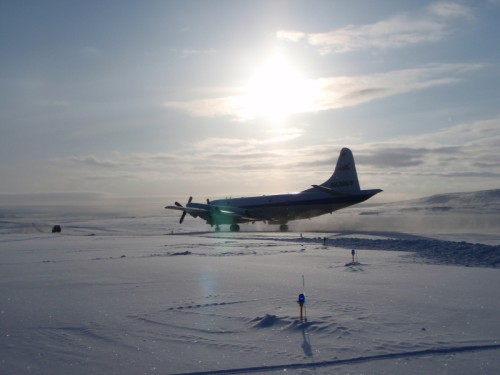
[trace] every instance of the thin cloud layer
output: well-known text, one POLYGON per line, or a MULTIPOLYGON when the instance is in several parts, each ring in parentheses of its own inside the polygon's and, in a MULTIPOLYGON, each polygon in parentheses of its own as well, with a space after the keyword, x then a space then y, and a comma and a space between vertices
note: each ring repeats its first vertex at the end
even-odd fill
POLYGON ((429 5, 423 12, 413 14, 403 13, 375 23, 363 25, 350 25, 327 32, 307 34, 301 31, 289 30, 281 30, 277 32, 277 38, 294 42, 306 40, 309 44, 318 48, 320 53, 324 55, 332 53, 344 53, 373 48, 378 49, 391 49, 425 43, 434 43, 441 40, 451 33, 455 22, 466 21, 472 18, 472 9, 462 4, 440 2, 429 5))
MULTIPOLYGON (((104 158, 92 155, 54 159, 54 167, 65 170, 65 179, 71 180, 78 186, 92 186, 104 180, 113 181, 126 181, 129 186, 149 178, 151 186, 146 189, 160 192, 163 186, 168 185, 171 194, 180 195, 186 192, 176 188, 181 182, 193 186, 191 193, 219 194, 230 193, 276 193, 306 188, 312 183, 321 183, 332 172, 340 149, 346 145, 340 144, 321 144, 313 146, 294 147, 286 140, 278 141, 269 149, 267 144, 257 139, 225 138, 212 137, 193 144, 176 153, 141 153, 131 154, 113 153, 104 158), (240 187, 243 182, 245 190, 240 187)), ((489 181, 492 189, 500 176, 500 156, 497 151, 500 144, 500 118, 459 125, 420 136, 400 137, 381 143, 354 143, 348 146, 353 150, 363 186, 379 187, 389 192, 403 183, 410 194, 432 186, 436 191, 463 190, 454 186, 474 186, 474 177, 489 181), (419 179, 423 176, 427 176, 423 185, 419 179)))
MULTIPOLYGON (((418 68, 392 71, 370 75, 329 77, 310 80, 318 89, 318 94, 313 106, 302 109, 298 108, 296 113, 314 112, 349 107, 363 104, 374 100, 396 95, 439 86, 455 84, 461 81, 468 72, 484 68, 485 64, 473 63, 465 63, 463 64, 429 64, 418 68)), ((163 103, 165 107, 181 110, 197 117, 228 117, 240 121, 244 121, 255 117, 244 107, 245 99, 241 94, 223 97, 201 99, 189 101, 172 101, 163 103)))
POLYGON ((385 165, 392 168, 403 162, 414 163, 414 168, 406 169, 406 173, 431 173, 435 175, 454 176, 477 174, 487 177, 500 176, 500 156, 497 151, 500 145, 500 118, 457 125, 422 135, 395 139, 391 142, 370 146, 369 156, 362 161, 379 169, 385 165))

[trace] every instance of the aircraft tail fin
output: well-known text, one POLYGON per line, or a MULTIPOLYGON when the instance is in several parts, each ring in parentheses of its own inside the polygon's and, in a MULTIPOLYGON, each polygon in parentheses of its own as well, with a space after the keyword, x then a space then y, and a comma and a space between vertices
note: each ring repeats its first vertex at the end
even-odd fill
POLYGON ((360 187, 357 175, 353 154, 349 148, 343 148, 340 153, 334 172, 328 180, 321 184, 321 186, 343 193, 351 193, 360 191, 360 187))

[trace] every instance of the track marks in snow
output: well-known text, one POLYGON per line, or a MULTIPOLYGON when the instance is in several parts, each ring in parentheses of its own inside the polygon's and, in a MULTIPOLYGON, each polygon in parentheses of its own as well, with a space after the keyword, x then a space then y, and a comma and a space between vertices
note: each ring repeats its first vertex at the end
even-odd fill
POLYGON ((127 345, 124 341, 124 331, 114 331, 91 322, 83 325, 51 326, 31 328, 13 331, 5 341, 5 353, 9 353, 8 356, 16 357, 22 355, 28 358, 26 365, 32 363, 34 372, 41 371, 46 366, 51 367, 51 363, 58 363, 63 366, 87 365, 98 366, 105 372, 108 363, 99 360, 103 348, 111 348, 110 352, 116 352, 130 349, 135 350, 133 346, 127 345))
POLYGON ((115 345, 121 345, 119 337, 115 337, 104 329, 95 325, 88 326, 72 326, 50 327, 45 327, 38 330, 55 342, 59 343, 63 343, 66 345, 88 346, 92 342, 99 343, 103 343, 115 345))
POLYGON ((168 308, 167 311, 182 310, 200 309, 202 308, 217 307, 231 305, 251 302, 253 301, 233 301, 231 302, 218 302, 199 304, 187 304, 168 308))
MULTIPOLYGON (((342 359, 336 359, 328 361, 323 361, 303 363, 294 363, 260 366, 219 370, 215 370, 199 372, 190 372, 189 375, 206 375, 211 374, 215 375, 253 373, 257 373, 267 371, 278 371, 313 368, 328 367, 332 367, 344 365, 351 365, 374 361, 378 361, 421 357, 430 356, 436 356, 472 352, 492 350, 500 350, 500 345, 495 342, 492 344, 486 344, 459 346, 443 347, 438 347, 427 349, 411 351, 405 351, 392 353, 380 354, 342 359)), ((174 374, 177 375, 185 375, 183 374, 174 374)))

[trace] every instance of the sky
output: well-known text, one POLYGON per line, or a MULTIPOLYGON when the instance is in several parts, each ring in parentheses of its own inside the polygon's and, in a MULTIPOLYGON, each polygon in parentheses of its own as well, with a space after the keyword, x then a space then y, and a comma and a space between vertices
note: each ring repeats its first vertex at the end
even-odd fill
POLYGON ((500 51, 498 47, 500 0, 450 1, 229 1, 5 1, 0 2, 0 207, 21 203, 83 205, 148 199, 160 208, 174 200, 193 196, 202 203, 207 198, 297 192, 326 180, 331 174, 342 146, 353 150, 362 189, 380 188, 385 191, 374 199, 381 202, 421 197, 434 194, 500 188, 500 51))

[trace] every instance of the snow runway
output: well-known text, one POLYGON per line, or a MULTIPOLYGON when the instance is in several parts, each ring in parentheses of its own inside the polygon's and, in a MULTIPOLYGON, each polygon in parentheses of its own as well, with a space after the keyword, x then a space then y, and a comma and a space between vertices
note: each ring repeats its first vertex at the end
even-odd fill
POLYGON ((420 261, 407 249, 385 249, 389 234, 381 236, 351 233, 345 236, 329 233, 286 233, 241 232, 217 234, 197 231, 172 236, 162 219, 147 219, 147 230, 140 219, 116 220, 67 224, 60 235, 45 233, 42 225, 16 227, 12 222, 0 237, 1 258, 0 365, 4 374, 100 373, 187 373, 208 374, 281 372, 326 374, 332 371, 343 373, 497 373, 500 368, 499 350, 500 346, 500 270, 484 266, 495 267, 495 248, 481 251, 482 267, 454 265, 446 260, 463 256, 451 242, 441 241, 440 253, 449 249, 447 256, 420 261), (358 246, 359 266, 345 267, 351 259, 350 249, 337 247, 333 240, 340 238, 357 238, 358 244, 375 245, 378 238, 380 246, 370 250, 358 246), (302 274, 306 280, 307 323, 299 322, 297 297, 302 291, 302 274), (328 237, 327 246, 323 245, 323 237, 328 237))

